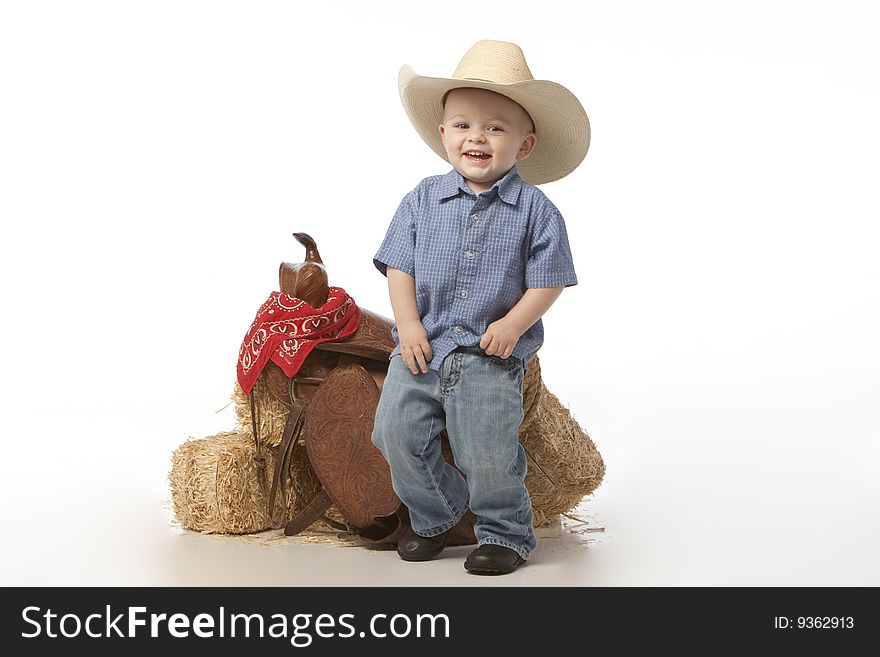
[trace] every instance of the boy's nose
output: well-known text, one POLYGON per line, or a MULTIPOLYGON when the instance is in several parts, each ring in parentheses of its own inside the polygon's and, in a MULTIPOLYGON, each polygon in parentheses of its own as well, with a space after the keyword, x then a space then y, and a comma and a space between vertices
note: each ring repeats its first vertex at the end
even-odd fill
POLYGON ((469 141, 481 143, 485 142, 485 135, 481 132, 478 132, 469 134, 469 141))

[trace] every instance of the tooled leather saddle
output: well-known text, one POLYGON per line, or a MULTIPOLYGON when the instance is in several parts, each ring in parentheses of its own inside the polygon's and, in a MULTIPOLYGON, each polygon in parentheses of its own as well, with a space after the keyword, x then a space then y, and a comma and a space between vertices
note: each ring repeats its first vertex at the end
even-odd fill
MULTIPOLYGON (((374 419, 390 356, 395 346, 391 333, 393 321, 360 307, 361 319, 357 331, 345 339, 320 342, 308 355, 294 376, 288 377, 281 368, 269 361, 263 371, 269 393, 289 409, 280 443, 275 448, 275 466, 268 498, 269 517, 273 518, 276 495, 284 497, 292 461, 302 447, 322 487, 321 491, 310 501, 300 500, 303 510, 283 526, 285 535, 296 535, 320 518, 333 527, 351 532, 372 543, 395 543, 409 525, 407 510, 393 490, 389 466, 371 440, 374 419), (340 524, 325 514, 332 505, 346 521, 340 524)), ((313 239, 304 233, 294 233, 294 237, 307 249, 304 263, 280 263, 279 282, 281 292, 308 302, 317 309, 327 301, 328 284, 326 270, 313 239)), ((473 531, 475 517, 469 511, 450 535, 448 545, 476 543, 473 531)), ((264 447, 258 436, 259 421, 254 388, 249 395, 257 465, 265 469, 264 447)), ((447 438, 441 435, 443 456, 452 465, 454 460, 447 438)))

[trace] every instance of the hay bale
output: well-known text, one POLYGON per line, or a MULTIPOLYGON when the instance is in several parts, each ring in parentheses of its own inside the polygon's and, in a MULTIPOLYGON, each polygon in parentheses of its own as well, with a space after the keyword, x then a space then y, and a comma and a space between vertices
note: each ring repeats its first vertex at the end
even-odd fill
POLYGON ((267 514, 268 488, 275 465, 273 450, 264 450, 267 464, 267 487, 263 489, 254 459, 255 449, 252 438, 243 432, 222 432, 206 438, 186 440, 172 455, 172 467, 169 476, 174 511, 178 521, 184 528, 204 533, 241 534, 257 532, 285 525, 320 491, 320 484, 306 459, 296 459, 290 466, 290 481, 283 497, 279 494, 275 501, 274 524, 267 514))
MULTIPOLYGON (((289 408, 272 396, 265 379, 265 373, 261 372, 252 391, 255 396, 255 405, 259 419, 258 428, 261 444, 273 447, 280 444, 289 408)), ((232 396, 234 403, 237 425, 236 430, 251 437, 253 433, 251 415, 250 400, 236 381, 232 396)))
POLYGON ((604 479, 605 465, 593 441, 574 419, 567 408, 542 383, 540 393, 532 410, 533 418, 527 430, 520 435, 520 440, 528 456, 529 468, 526 478, 526 484, 532 501, 534 526, 543 526, 558 520, 558 515, 574 508, 584 496, 591 494, 604 479))
MULTIPOLYGON (((592 493, 604 477, 605 465, 593 441, 572 417, 569 411, 545 386, 542 379, 539 359, 536 355, 529 363, 523 385, 524 418, 519 431, 519 436, 528 457, 529 471, 525 480, 532 500, 534 526, 545 526, 559 520, 559 514, 572 510, 583 497, 592 493)), ((288 408, 270 395, 262 373, 255 386, 261 443, 271 446, 280 444, 288 408)), ((250 402, 237 383, 232 394, 238 423, 237 433, 246 436, 253 450, 250 402)), ((292 460, 291 468, 311 470, 304 450, 299 450, 292 460)), ((342 516, 333 508, 330 517, 341 522, 342 516)), ((306 479, 306 485, 313 486, 316 480, 306 479)), ((308 491, 303 491, 302 497, 312 499, 308 491)), ((295 480, 292 487, 298 486, 295 480)))

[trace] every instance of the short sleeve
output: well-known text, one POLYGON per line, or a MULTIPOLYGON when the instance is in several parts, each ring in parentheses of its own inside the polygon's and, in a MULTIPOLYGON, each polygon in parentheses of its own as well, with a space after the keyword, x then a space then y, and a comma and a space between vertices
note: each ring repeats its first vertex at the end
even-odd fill
POLYGON ((558 210, 552 205, 536 219, 533 229, 526 268, 525 282, 527 288, 542 288, 577 285, 576 275, 564 220, 558 210))
POLYGON ((373 259, 373 263, 382 274, 387 276, 387 266, 398 269, 412 276, 415 275, 414 259, 415 241, 415 219, 417 207, 417 190, 414 190, 405 196, 393 217, 382 244, 373 259))

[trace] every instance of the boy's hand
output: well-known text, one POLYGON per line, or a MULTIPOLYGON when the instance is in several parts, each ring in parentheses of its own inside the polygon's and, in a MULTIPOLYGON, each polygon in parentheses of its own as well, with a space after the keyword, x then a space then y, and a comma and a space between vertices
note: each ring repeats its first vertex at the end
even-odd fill
POLYGON ((432 358, 432 351, 425 329, 419 320, 410 320, 398 324, 397 327, 402 359, 407 366, 414 375, 419 374, 419 369, 423 373, 428 373, 428 364, 432 358))
POLYGON ((485 351, 487 355, 496 355, 503 359, 508 358, 511 354, 523 332, 512 322, 506 318, 501 318, 488 326, 486 331, 481 338, 479 345, 485 351))

